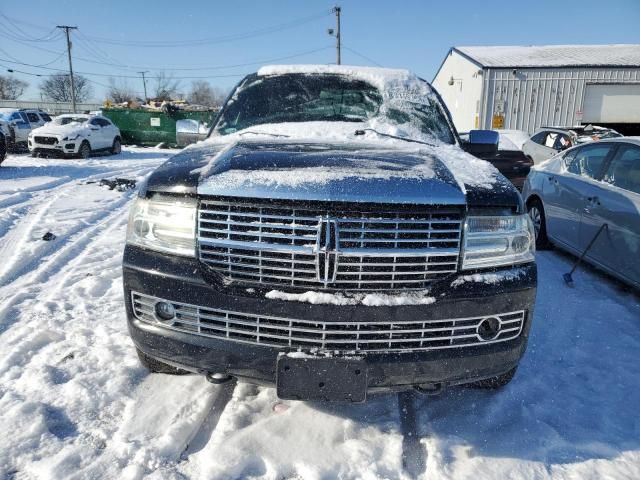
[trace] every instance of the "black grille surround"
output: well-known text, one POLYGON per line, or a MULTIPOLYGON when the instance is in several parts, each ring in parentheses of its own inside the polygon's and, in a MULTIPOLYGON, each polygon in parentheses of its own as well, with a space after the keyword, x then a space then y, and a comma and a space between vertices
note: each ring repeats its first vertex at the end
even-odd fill
POLYGON ((463 219, 463 207, 410 206, 363 204, 333 204, 326 202, 284 202, 236 199, 200 198, 198 214, 198 250, 201 263, 221 276, 224 281, 239 285, 279 287, 288 289, 370 291, 425 289, 433 282, 457 272, 463 219))
POLYGON ((46 145, 54 145, 58 143, 58 139, 56 137, 44 136, 34 136, 34 140, 37 144, 46 145))

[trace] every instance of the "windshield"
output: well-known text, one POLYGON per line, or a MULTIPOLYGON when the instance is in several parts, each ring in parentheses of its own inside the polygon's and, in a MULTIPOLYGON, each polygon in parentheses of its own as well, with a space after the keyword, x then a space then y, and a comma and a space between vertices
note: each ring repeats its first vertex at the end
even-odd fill
POLYGON ((65 125, 73 123, 83 123, 87 121, 88 119, 87 117, 83 117, 63 116, 59 116, 61 117, 57 117, 52 121, 56 125, 65 125))
MULTIPOLYGON (((383 92, 365 81, 335 74, 287 74, 260 77, 253 75, 241 82, 223 110, 213 132, 219 135, 227 135, 253 126, 274 123, 305 122, 317 121, 367 123, 378 129, 388 125, 387 133, 396 133, 401 125, 404 138, 435 138, 446 143, 456 143, 442 110, 425 94, 429 86, 424 82, 425 91, 421 89, 418 93, 408 90, 383 92)), ((354 130, 364 128, 354 124, 354 130)))
POLYGON ((272 123, 326 121, 362 122, 374 116, 378 111, 383 100, 377 89, 362 81, 348 79, 335 75, 283 75, 281 76, 251 78, 246 80, 241 84, 225 107, 216 128, 217 133, 224 135, 256 125, 272 123))

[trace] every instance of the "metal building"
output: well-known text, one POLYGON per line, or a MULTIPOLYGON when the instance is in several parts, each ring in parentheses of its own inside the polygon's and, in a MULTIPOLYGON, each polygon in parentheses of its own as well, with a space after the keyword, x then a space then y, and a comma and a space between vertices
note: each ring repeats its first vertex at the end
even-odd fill
POLYGON ((640 134, 640 45, 557 45, 553 46, 499 46, 455 47, 451 48, 432 82, 450 109, 458 131, 466 131, 476 128, 498 128, 523 130, 531 133, 540 126, 564 126, 593 124, 609 126, 627 134, 640 134))

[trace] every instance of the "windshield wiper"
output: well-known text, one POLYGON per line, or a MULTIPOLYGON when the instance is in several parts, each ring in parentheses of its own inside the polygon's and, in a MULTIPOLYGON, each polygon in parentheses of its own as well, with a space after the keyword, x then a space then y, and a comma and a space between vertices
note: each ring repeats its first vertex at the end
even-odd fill
POLYGON ((275 137, 279 137, 290 138, 290 136, 289 135, 281 134, 277 134, 266 132, 246 131, 245 132, 241 132, 237 134, 240 135, 250 134, 259 135, 265 135, 275 137))
POLYGON ((394 135, 381 132, 371 128, 367 128, 365 129, 356 130, 355 133, 356 136, 364 135, 366 131, 370 131, 378 135, 386 137, 400 140, 408 142, 421 144, 433 147, 437 145, 422 141, 394 135))

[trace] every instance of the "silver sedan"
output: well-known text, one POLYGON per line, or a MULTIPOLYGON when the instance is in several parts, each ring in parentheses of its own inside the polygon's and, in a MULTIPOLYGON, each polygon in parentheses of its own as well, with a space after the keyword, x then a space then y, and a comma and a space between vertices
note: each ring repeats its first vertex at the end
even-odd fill
POLYGON ((532 168, 523 187, 523 197, 535 227, 537 247, 542 249, 551 243, 574 254, 581 254, 595 236, 595 241, 585 256, 586 261, 636 288, 640 288, 640 137, 627 137, 586 144, 572 148, 555 156, 549 160, 532 168))

